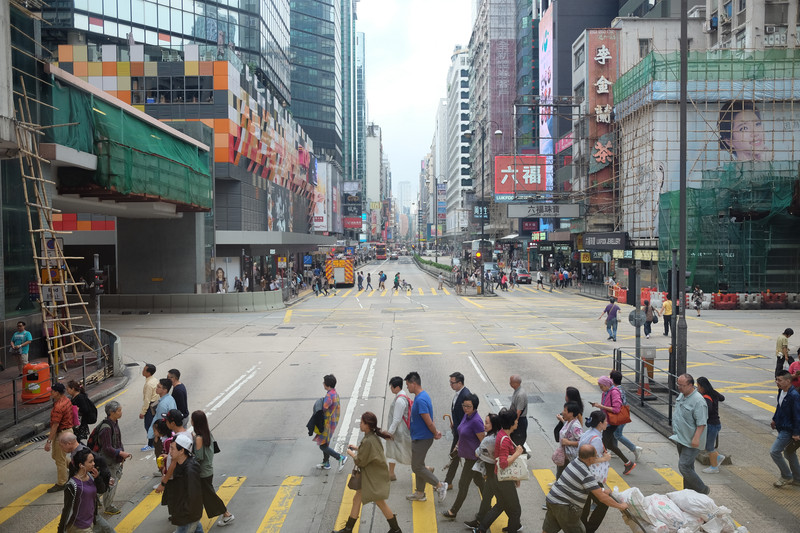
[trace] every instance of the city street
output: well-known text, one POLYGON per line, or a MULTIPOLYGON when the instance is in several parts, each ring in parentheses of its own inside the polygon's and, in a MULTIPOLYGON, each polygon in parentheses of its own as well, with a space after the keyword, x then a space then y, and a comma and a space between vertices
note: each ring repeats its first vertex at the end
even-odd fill
MULTIPOLYGON (((609 341, 602 321, 597 320, 606 302, 581 297, 572 289, 541 291, 533 283, 493 297, 459 297, 453 287, 437 290, 437 280, 419 270, 407 256, 396 261, 374 262, 362 268, 371 273, 375 289, 379 270, 387 272, 387 291, 362 291, 344 287, 326 297, 307 296, 289 308, 266 313, 103 316, 103 326, 121 336, 130 384, 113 398, 124 406, 120 425, 126 450, 132 453, 116 492, 121 514, 107 519, 120 532, 171 533, 167 510, 153 492, 155 464, 152 452, 139 452, 147 438, 138 414, 142 401, 142 364, 155 363, 160 378, 171 368, 179 368, 188 391, 190 410, 204 409, 222 452, 214 459, 215 485, 236 519, 230 530, 248 532, 325 533, 343 526, 353 493, 345 487, 352 462, 340 473, 315 469, 322 455, 305 430, 315 400, 324 395, 322 376, 334 373, 341 398, 341 418, 334 441, 339 449, 359 441, 358 419, 364 411, 373 411, 384 428, 391 399, 388 378, 417 371, 433 400, 436 425, 446 435, 432 446, 427 462, 443 480, 451 438, 442 415, 448 414, 453 395, 447 381, 450 372, 463 372, 466 386, 481 399, 477 410, 482 416, 510 403, 509 375, 520 374, 529 397, 528 464, 534 475, 519 488, 524 531, 541 532, 544 498, 555 471, 550 458, 555 446, 552 430, 562 409, 565 386, 580 388, 587 415, 601 398, 595 377, 609 374, 613 347, 634 347, 634 330, 627 322, 628 306, 624 306, 617 344, 609 341), (395 272, 414 286, 410 292, 390 290, 395 272)), ((727 397, 721 408, 720 450, 734 461, 717 475, 701 474, 717 504, 731 508, 735 520, 753 532, 792 532, 800 516, 799 487, 773 488, 778 473, 768 455, 773 436, 768 425, 775 399, 773 352, 777 335, 800 320, 799 311, 711 311, 689 318, 689 373, 705 376, 727 397)), ((43 493, 55 480, 55 467, 41 440, 22 447, 21 453, 0 463, 0 530, 21 533, 55 530, 64 495, 43 493)), ((626 477, 620 459, 611 459, 610 486, 639 487, 645 495, 681 489, 675 446, 636 416, 624 434, 643 449, 642 462, 626 477)), ((472 519, 481 499, 473 486, 454 523, 440 517, 455 498, 455 490, 442 505, 428 486, 428 501, 411 503, 404 498, 413 490, 410 466, 398 465, 389 503, 405 533, 463 532, 463 521, 472 519)), ((364 507, 358 532, 386 532, 386 521, 374 505, 364 507)), ((656 366, 666 366, 666 342, 660 322, 641 344, 658 348, 656 366)), ((610 509, 600 532, 628 532, 618 511, 610 509)), ((506 525, 504 515, 490 530, 497 533, 506 525)), ((789 351, 797 350, 794 337, 789 351)))

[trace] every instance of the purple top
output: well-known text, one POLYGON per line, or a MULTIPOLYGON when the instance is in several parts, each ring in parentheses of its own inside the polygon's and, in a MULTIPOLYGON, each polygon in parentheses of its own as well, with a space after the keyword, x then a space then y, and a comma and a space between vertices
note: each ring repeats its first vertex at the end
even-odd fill
POLYGON ((471 414, 464 416, 457 429, 458 433, 458 455, 462 458, 472 460, 478 460, 475 451, 480 443, 477 434, 485 432, 484 422, 482 418, 476 411, 471 414))
POLYGON ((90 475, 86 483, 77 478, 73 478, 77 487, 79 496, 79 503, 74 522, 74 527, 80 529, 92 528, 94 520, 95 503, 97 491, 93 479, 90 475))
POLYGON ((616 304, 608 304, 605 309, 604 311, 609 314, 608 315, 608 320, 616 318, 617 314, 620 309, 616 304))

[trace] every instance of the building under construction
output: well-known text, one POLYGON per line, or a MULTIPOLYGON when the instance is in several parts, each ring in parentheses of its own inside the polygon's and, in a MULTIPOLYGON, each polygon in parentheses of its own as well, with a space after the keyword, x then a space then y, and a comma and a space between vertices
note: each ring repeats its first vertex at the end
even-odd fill
MULTIPOLYGON (((800 292, 800 181, 800 49, 691 51, 688 60, 687 181, 688 213, 688 283, 709 291, 754 292, 800 292)), ((621 224, 634 241, 658 243, 658 286, 667 288, 671 251, 679 246, 679 53, 652 53, 618 79, 613 91, 619 143, 617 176, 621 189, 621 224)))

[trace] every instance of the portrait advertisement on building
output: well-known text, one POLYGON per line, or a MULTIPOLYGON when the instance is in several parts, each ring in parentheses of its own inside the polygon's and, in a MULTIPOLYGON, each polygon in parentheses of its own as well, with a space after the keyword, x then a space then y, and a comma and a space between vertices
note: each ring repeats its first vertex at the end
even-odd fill
POLYGON ((360 229, 362 226, 362 200, 361 183, 356 181, 345 181, 343 184, 343 223, 344 229, 360 229))
POLYGON ((542 15, 539 25, 539 51, 538 55, 539 67, 539 99, 542 105, 539 110, 539 153, 546 157, 546 190, 553 190, 553 168, 554 140, 555 128, 552 103, 553 98, 553 7, 552 4, 542 15))

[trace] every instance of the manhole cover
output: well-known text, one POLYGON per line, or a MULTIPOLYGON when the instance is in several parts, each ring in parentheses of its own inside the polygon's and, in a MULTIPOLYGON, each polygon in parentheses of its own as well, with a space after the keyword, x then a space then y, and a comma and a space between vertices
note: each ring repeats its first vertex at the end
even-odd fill
POLYGON ((288 330, 295 329, 294 326, 278 326, 277 329, 286 329, 288 330))
POLYGON ((125 363, 124 367, 132 367, 139 366, 139 363, 135 362, 133 363, 125 363))
POLYGON ((733 359, 748 358, 767 358, 763 355, 759 354, 737 353, 724 353, 723 355, 733 359))
POLYGON ((278 334, 276 333, 259 333, 258 336, 275 336, 278 334))

